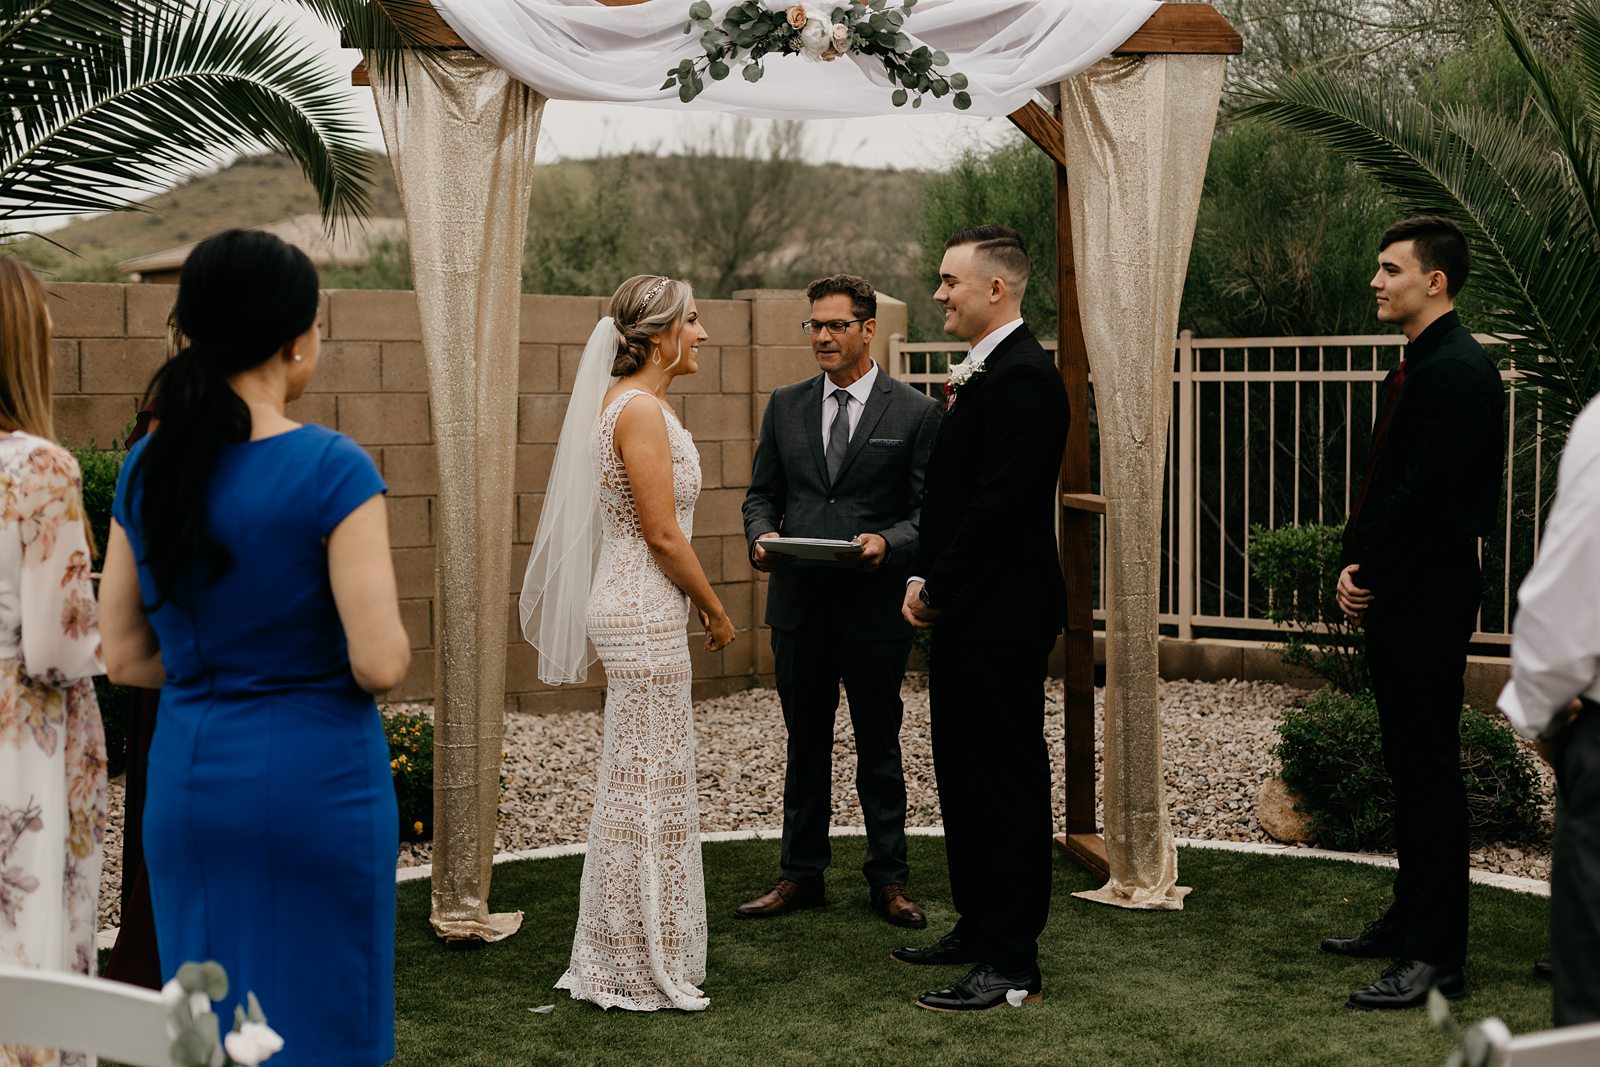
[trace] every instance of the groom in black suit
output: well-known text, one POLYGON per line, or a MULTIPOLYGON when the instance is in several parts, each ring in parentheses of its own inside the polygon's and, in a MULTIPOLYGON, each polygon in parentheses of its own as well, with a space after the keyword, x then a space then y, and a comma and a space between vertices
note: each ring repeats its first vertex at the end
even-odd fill
POLYGON ((1008 994, 1036 1000, 1041 991, 1037 941, 1048 914, 1053 851, 1048 754, 1043 732, 1046 660, 1064 621, 1065 593, 1055 532, 1057 483, 1069 422, 1068 400, 1056 366, 1020 318, 1030 262, 1020 233, 1000 225, 985 225, 957 232, 948 239, 935 298, 945 309, 944 331, 973 345, 965 361, 952 369, 947 413, 928 463, 918 555, 904 593, 902 613, 916 627, 932 627, 930 686, 932 740, 954 903, 960 917, 954 929, 931 947, 894 949, 893 958, 908 964, 975 966, 952 986, 920 995, 918 1005, 934 1010, 971 1011, 1005 1005, 1008 994))
POLYGON ((771 574, 765 615, 772 632, 776 679, 788 736, 780 877, 768 892, 736 908, 739 918, 764 918, 823 903, 823 873, 830 861, 833 733, 841 680, 848 697, 857 755, 856 783, 868 837, 863 867, 872 906, 892 924, 924 928, 926 917, 907 889, 906 796, 899 739, 903 714, 900 690, 912 632, 898 610, 915 547, 923 474, 941 414, 937 402, 880 370, 869 353, 876 326, 877 295, 867 281, 836 274, 811 283, 811 317, 803 324, 821 373, 773 392, 763 420, 743 515, 752 565, 771 574), (808 566, 765 551, 761 541, 778 536, 860 540, 864 551, 843 566, 808 566))

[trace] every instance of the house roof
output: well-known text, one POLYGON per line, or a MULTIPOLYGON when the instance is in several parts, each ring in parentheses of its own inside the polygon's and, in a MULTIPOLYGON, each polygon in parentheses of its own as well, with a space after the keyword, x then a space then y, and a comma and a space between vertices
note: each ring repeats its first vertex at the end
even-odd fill
MULTIPOLYGON (((353 267, 367 264, 373 244, 384 239, 400 240, 405 238, 405 220, 398 218, 375 218, 341 227, 332 236, 326 231, 320 214, 307 213, 248 228, 272 234, 303 250, 317 267, 353 267)), ((119 269, 128 273, 150 273, 178 270, 199 241, 131 258, 118 264, 119 269)))

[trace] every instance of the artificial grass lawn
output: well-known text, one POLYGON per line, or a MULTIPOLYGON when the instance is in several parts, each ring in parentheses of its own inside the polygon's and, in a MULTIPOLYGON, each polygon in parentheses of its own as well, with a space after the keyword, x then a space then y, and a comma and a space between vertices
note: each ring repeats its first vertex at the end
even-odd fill
MULTIPOLYGON (((1179 881, 1194 888, 1182 912, 1132 912, 1073 899, 1069 894, 1098 883, 1058 852, 1050 921, 1041 943, 1044 1000, 967 1016, 922 1011, 911 1003, 917 993, 955 980, 964 969, 902 966, 888 958, 892 946, 930 943, 953 925, 942 839, 912 837, 913 891, 929 915, 928 931, 902 931, 870 912, 860 872, 861 838, 835 839, 828 906, 768 920, 736 920, 732 908, 767 887, 779 866, 776 841, 707 843, 704 856, 710 936, 705 1013, 604 1011, 550 988, 568 962, 583 857, 509 863, 494 868, 493 909, 526 911, 522 929, 509 940, 472 951, 447 950, 429 932, 427 882, 400 887, 397 944, 397 1065, 597 1064, 1119 1064, 1443 1064, 1450 1043, 1428 1027, 1425 1012, 1361 1013, 1343 1007, 1349 991, 1377 977, 1385 962, 1343 960, 1317 951, 1322 936, 1353 933, 1387 905, 1392 871, 1347 863, 1184 849, 1179 881), (535 1015, 528 1008, 554 1003, 553 1012, 535 1015)), ((1468 998, 1452 1006, 1463 1025, 1497 1014, 1517 1033, 1550 1026, 1550 988, 1530 975, 1531 962, 1546 954, 1547 902, 1539 898, 1474 885, 1468 998)))

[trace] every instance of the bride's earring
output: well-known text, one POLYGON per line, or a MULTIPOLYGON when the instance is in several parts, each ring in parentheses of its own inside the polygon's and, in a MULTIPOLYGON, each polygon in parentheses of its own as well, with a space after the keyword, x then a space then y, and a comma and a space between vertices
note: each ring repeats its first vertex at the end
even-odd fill
POLYGON ((292 357, 293 361, 298 362, 303 362, 303 356, 299 353, 292 353, 292 357))
POLYGON ((658 347, 652 349, 652 353, 650 363, 653 366, 659 366, 662 361, 662 357, 660 349, 658 347))

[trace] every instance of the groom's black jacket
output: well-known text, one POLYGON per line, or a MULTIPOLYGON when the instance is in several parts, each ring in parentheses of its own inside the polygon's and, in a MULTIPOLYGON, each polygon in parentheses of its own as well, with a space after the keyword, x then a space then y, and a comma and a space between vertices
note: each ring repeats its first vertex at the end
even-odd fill
POLYGON ((912 573, 923 576, 931 605, 943 613, 937 625, 946 632, 966 632, 995 641, 1026 634, 1050 635, 1061 631, 1065 613, 1065 594, 1055 530, 1058 478, 1070 418, 1067 396, 1054 361, 1023 323, 1001 341, 977 373, 961 386, 936 436, 926 475, 918 554, 912 573))

